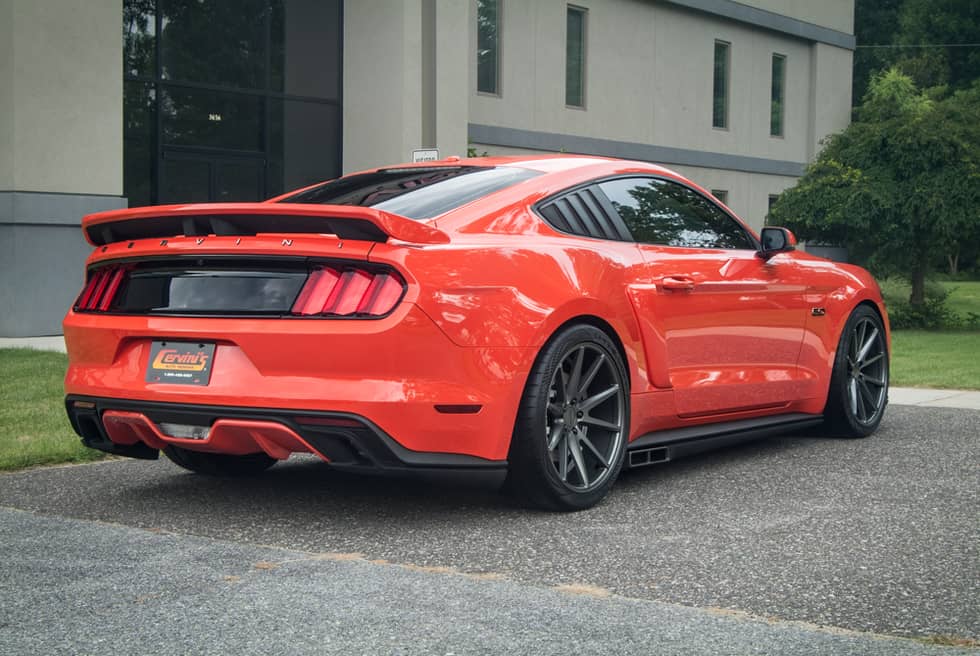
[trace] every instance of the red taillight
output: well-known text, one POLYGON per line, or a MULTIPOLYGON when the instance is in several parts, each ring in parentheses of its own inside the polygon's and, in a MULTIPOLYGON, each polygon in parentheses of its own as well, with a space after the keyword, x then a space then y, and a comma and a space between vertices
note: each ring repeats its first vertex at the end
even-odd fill
POLYGON ((324 315, 329 316, 383 316, 393 309, 403 294, 404 284, 400 277, 391 272, 378 272, 354 268, 348 268, 342 271, 323 266, 312 272, 292 307, 292 314, 304 316, 324 315))
POLYGON ((74 306, 75 310, 86 311, 107 311, 126 274, 128 267, 120 266, 106 266, 92 273, 74 306))

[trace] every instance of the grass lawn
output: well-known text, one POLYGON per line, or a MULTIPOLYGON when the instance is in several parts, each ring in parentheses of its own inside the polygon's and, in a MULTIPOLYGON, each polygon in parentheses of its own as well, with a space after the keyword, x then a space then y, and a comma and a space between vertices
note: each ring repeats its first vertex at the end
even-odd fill
POLYGON ((68 363, 65 354, 24 349, 0 349, 0 465, 0 470, 8 470, 43 464, 90 461, 103 458, 104 454, 83 446, 69 424, 63 402, 63 378, 68 363))
POLYGON ((892 332, 891 384, 898 386, 927 387, 961 389, 980 389, 980 331, 943 332, 908 330, 901 330, 892 332))
POLYGON ((950 294, 947 300, 947 306, 965 318, 971 312, 980 315, 980 281, 945 281, 942 284, 950 294))

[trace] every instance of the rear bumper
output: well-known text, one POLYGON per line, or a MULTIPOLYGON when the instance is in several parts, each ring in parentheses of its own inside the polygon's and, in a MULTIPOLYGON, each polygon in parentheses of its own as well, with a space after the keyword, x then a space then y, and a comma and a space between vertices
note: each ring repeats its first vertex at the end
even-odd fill
POLYGON ((113 410, 138 412, 158 406, 229 409, 223 417, 259 420, 271 411, 273 418, 323 414, 354 417, 407 452, 471 456, 490 461, 505 461, 523 386, 535 354, 533 349, 517 347, 457 347, 416 305, 405 303, 389 316, 379 320, 315 320, 99 315, 69 312, 64 324, 69 360, 64 389, 70 398, 96 399, 104 410, 103 400, 113 400, 113 410), (146 372, 154 339, 216 344, 209 384, 201 386, 146 381, 146 372))
POLYGON ((405 448, 368 419, 348 413, 277 409, 262 409, 165 403, 68 395, 66 399, 66 407, 72 426, 88 447, 123 456, 152 459, 157 457, 159 448, 172 445, 194 450, 243 455, 249 453, 264 452, 274 458, 283 459, 293 452, 311 452, 339 469, 392 471, 411 470, 490 470, 505 469, 506 460, 493 460, 460 454, 416 452, 405 448), (174 424, 209 427, 207 438, 189 439, 167 436, 160 424, 174 424))

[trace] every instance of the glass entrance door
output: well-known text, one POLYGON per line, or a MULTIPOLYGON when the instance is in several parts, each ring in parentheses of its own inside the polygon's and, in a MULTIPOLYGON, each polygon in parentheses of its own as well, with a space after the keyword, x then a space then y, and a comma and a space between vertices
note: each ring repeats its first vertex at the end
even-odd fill
POLYGON ((236 155, 197 151, 164 149, 160 177, 160 204, 204 202, 241 202, 260 201, 265 198, 265 158, 260 156, 236 155))

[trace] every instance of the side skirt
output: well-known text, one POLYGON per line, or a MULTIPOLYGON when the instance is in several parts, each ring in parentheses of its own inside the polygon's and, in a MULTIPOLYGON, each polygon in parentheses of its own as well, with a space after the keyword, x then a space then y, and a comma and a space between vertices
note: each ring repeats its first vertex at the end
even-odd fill
POLYGON ((634 440, 627 447, 627 468, 633 468, 668 462, 679 458, 770 436, 788 433, 819 425, 824 420, 821 415, 796 413, 769 417, 733 421, 680 428, 649 433, 634 440))

